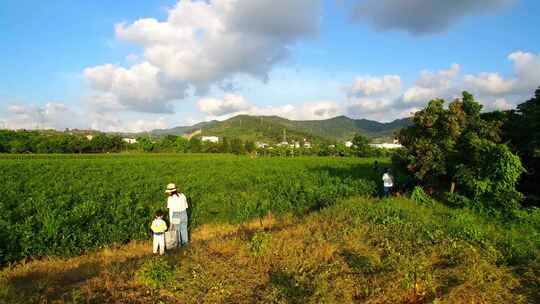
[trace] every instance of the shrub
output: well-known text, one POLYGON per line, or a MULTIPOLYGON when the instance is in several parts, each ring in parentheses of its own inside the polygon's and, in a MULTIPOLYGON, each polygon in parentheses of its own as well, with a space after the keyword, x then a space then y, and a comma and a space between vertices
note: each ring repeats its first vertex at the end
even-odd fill
POLYGON ((251 239, 248 245, 250 251, 253 256, 258 257, 262 256, 267 250, 271 243, 271 234, 267 232, 257 232, 251 239))
POLYGON ((416 186, 413 190, 411 194, 411 199, 416 202, 420 204, 427 205, 432 205, 434 204, 434 200, 426 194, 422 188, 418 186, 416 186))
POLYGON ((168 264, 166 260, 162 258, 152 258, 145 262, 137 272, 136 275, 137 280, 143 284, 151 288, 156 289, 161 288, 168 284, 174 275, 174 270, 172 266, 168 264))
POLYGON ((447 192, 443 193, 442 198, 443 198, 445 203, 450 206, 456 208, 463 208, 472 206, 472 203, 470 199, 462 195, 455 193, 454 193, 447 192))
POLYGON ((518 207, 522 196, 516 189, 516 185, 524 169, 518 156, 513 154, 507 146, 490 142, 475 135, 466 136, 463 152, 469 156, 469 165, 462 164, 457 167, 456 178, 458 185, 462 187, 465 194, 477 203, 504 209, 514 209, 518 207))

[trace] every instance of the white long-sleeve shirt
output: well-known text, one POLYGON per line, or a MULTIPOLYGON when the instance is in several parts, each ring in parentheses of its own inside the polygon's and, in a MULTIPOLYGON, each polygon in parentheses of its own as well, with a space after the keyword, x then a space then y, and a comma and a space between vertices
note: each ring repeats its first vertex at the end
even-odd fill
POLYGON ((183 193, 179 193, 178 195, 173 195, 168 197, 167 203, 167 207, 169 210, 169 218, 171 222, 171 223, 178 224, 180 220, 178 216, 173 219, 173 213, 179 213, 185 211, 188 207, 188 205, 186 197, 183 193))
POLYGON ((391 175, 387 173, 384 173, 382 178, 384 186, 385 187, 393 187, 393 179, 391 175))
POLYGON ((188 205, 186 197, 183 193, 179 193, 178 195, 173 195, 168 197, 167 204, 167 208, 168 208, 170 212, 180 212, 186 210, 188 207, 188 205))

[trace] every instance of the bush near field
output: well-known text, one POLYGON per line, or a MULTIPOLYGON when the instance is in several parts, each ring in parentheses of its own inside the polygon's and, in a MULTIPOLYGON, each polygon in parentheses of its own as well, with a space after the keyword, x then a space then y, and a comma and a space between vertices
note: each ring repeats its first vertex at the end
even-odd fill
POLYGON ((166 208, 166 198, 163 186, 174 181, 188 197, 190 205, 189 213, 191 228, 210 222, 242 222, 250 218, 264 216, 270 212, 277 214, 292 212, 301 214, 331 205, 338 199, 355 195, 371 195, 376 193, 378 174, 370 168, 372 159, 345 158, 341 159, 309 157, 290 159, 274 158, 252 159, 246 157, 226 155, 51 155, 6 156, 0 159, 0 238, 0 264, 19 260, 26 257, 36 257, 54 255, 76 255, 84 251, 134 240, 148 239, 149 235, 149 224, 155 211, 166 208))

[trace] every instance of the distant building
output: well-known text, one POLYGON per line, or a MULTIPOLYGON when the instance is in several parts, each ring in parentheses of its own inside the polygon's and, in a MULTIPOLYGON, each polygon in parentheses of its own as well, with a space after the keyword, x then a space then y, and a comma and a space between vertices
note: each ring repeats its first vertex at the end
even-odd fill
POLYGON ((401 144, 397 143, 381 143, 379 144, 368 144, 372 147, 377 148, 391 149, 395 149, 403 147, 401 144))
POLYGON ((127 143, 129 144, 133 144, 137 143, 137 140, 134 138, 123 138, 122 140, 127 143))
POLYGON ((310 142, 304 142, 303 147, 306 148, 310 149, 312 146, 310 142))
POLYGON ((257 148, 266 148, 270 146, 266 143, 262 142, 256 142, 255 144, 257 148))
POLYGON ((278 147, 285 146, 289 146, 289 143, 287 141, 283 141, 277 144, 278 147))
POLYGON ((91 141, 92 140, 94 136, 92 135, 86 135, 87 140, 91 141))
POLYGON ((219 137, 215 136, 202 136, 202 139, 201 137, 202 142, 207 142, 218 143, 219 141, 219 137))
POLYGON ((347 141, 343 144, 345 144, 345 146, 349 148, 353 146, 353 142, 351 141, 347 141))

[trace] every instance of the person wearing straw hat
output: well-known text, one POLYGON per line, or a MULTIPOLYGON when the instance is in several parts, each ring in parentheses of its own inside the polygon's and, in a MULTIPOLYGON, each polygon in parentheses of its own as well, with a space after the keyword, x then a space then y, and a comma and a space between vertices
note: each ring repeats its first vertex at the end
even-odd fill
POLYGON ((176 243, 179 247, 182 245, 188 245, 188 232, 187 228, 188 222, 187 210, 188 206, 187 200, 185 195, 177 190, 177 186, 173 183, 169 183, 165 191, 169 196, 167 200, 167 207, 169 210, 169 218, 171 226, 169 230, 175 231, 176 239, 176 243))

